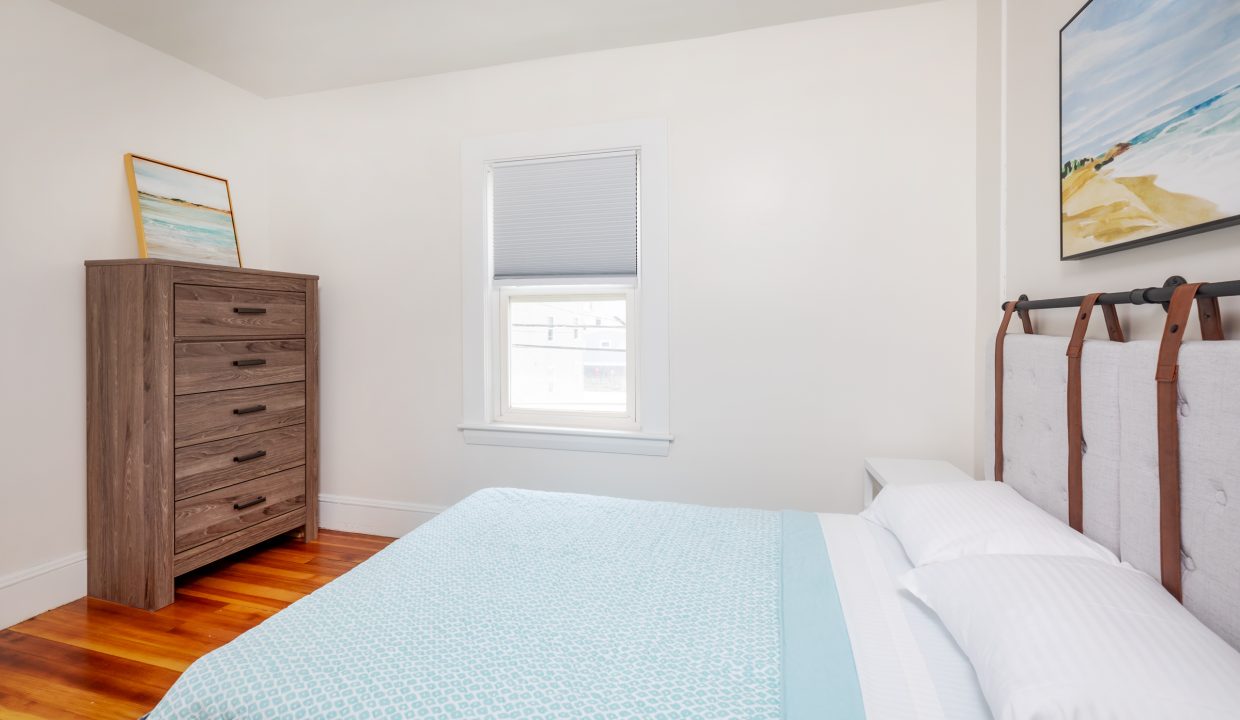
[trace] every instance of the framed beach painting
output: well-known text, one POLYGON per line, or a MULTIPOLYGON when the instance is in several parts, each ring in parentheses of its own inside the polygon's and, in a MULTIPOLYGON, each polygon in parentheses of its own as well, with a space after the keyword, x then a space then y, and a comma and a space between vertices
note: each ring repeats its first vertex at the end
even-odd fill
POLYGON ((1240 223, 1240 3, 1233 0, 1091 0, 1061 29, 1060 108, 1061 259, 1079 259, 1240 223))
POLYGON ((125 160, 141 258, 157 258, 241 267, 241 260, 232 211, 228 180, 127 153, 125 160))

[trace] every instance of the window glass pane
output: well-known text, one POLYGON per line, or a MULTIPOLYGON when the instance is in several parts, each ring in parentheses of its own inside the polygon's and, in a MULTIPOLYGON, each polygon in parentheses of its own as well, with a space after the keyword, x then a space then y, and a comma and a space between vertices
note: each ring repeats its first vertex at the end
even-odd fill
POLYGON ((509 405, 515 409, 627 414, 626 300, 622 295, 583 299, 529 299, 513 296, 509 306, 509 405))

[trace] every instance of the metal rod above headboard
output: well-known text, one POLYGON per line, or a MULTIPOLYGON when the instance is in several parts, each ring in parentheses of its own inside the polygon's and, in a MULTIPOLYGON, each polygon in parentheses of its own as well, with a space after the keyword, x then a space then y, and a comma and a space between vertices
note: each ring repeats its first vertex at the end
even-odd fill
MULTIPOLYGON (((1117 305, 1128 304, 1139 305, 1156 303, 1166 305, 1170 300, 1175 288, 1188 282, 1182 277, 1173 275, 1162 287, 1152 287, 1124 292, 1103 293, 1097 300, 1097 305, 1117 305)), ((1085 296, 1073 296, 1038 300, 1022 300, 1015 303, 1018 311, 1066 308, 1078 309, 1085 296)), ((1227 281, 1203 284, 1196 294, 1200 297, 1214 298, 1234 296, 1240 296, 1240 280, 1227 281)), ((1005 310, 1008 303, 1004 302, 1001 307, 1005 310)))

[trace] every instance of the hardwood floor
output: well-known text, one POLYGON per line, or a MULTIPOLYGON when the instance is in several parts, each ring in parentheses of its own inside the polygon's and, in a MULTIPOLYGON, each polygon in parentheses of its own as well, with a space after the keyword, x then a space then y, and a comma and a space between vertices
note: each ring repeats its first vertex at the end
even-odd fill
POLYGON ((370 557, 394 539, 322 530, 317 541, 306 543, 286 537, 277 538, 187 575, 177 583, 175 603, 152 613, 86 597, 0 631, 0 718, 78 718, 131 720, 150 710, 189 664, 370 557))

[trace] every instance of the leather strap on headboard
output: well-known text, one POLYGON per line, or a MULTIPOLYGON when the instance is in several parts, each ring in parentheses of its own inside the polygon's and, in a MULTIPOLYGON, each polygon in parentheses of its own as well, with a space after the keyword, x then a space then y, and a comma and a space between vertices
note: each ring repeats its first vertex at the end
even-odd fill
POLYGON ((1202 336, 1203 340, 1211 341, 1224 339, 1218 298, 1196 297, 1202 336))
POLYGON ((1016 310, 1017 301, 1012 301, 1004 304, 1004 315, 998 330, 995 345, 995 457, 994 479, 998 482, 1003 482, 1003 379, 1004 345, 1010 322, 1013 314, 1018 313, 1022 322, 1023 329, 1026 334, 1034 334, 1031 318, 1026 312, 1016 310))
MULTIPOLYGON (((1178 416, 1178 357, 1189 312, 1201 283, 1176 286, 1168 307, 1168 313, 1159 351, 1156 371, 1160 516, 1160 567, 1163 585, 1176 599, 1182 601, 1180 474, 1180 456, 1178 416)), ((1206 340, 1223 340, 1222 325, 1217 298, 1197 298, 1202 337, 1206 340)))
MULTIPOLYGON (((1067 387, 1068 483, 1068 515, 1069 525, 1079 532, 1083 532, 1083 485, 1082 454, 1083 447, 1081 369, 1081 357, 1086 333, 1093 309, 1101 293, 1094 293, 1086 296, 1082 301, 1067 349, 1068 364, 1067 387)), ((1114 305, 1103 305, 1103 312, 1110 340, 1124 343, 1124 336, 1114 305)))

